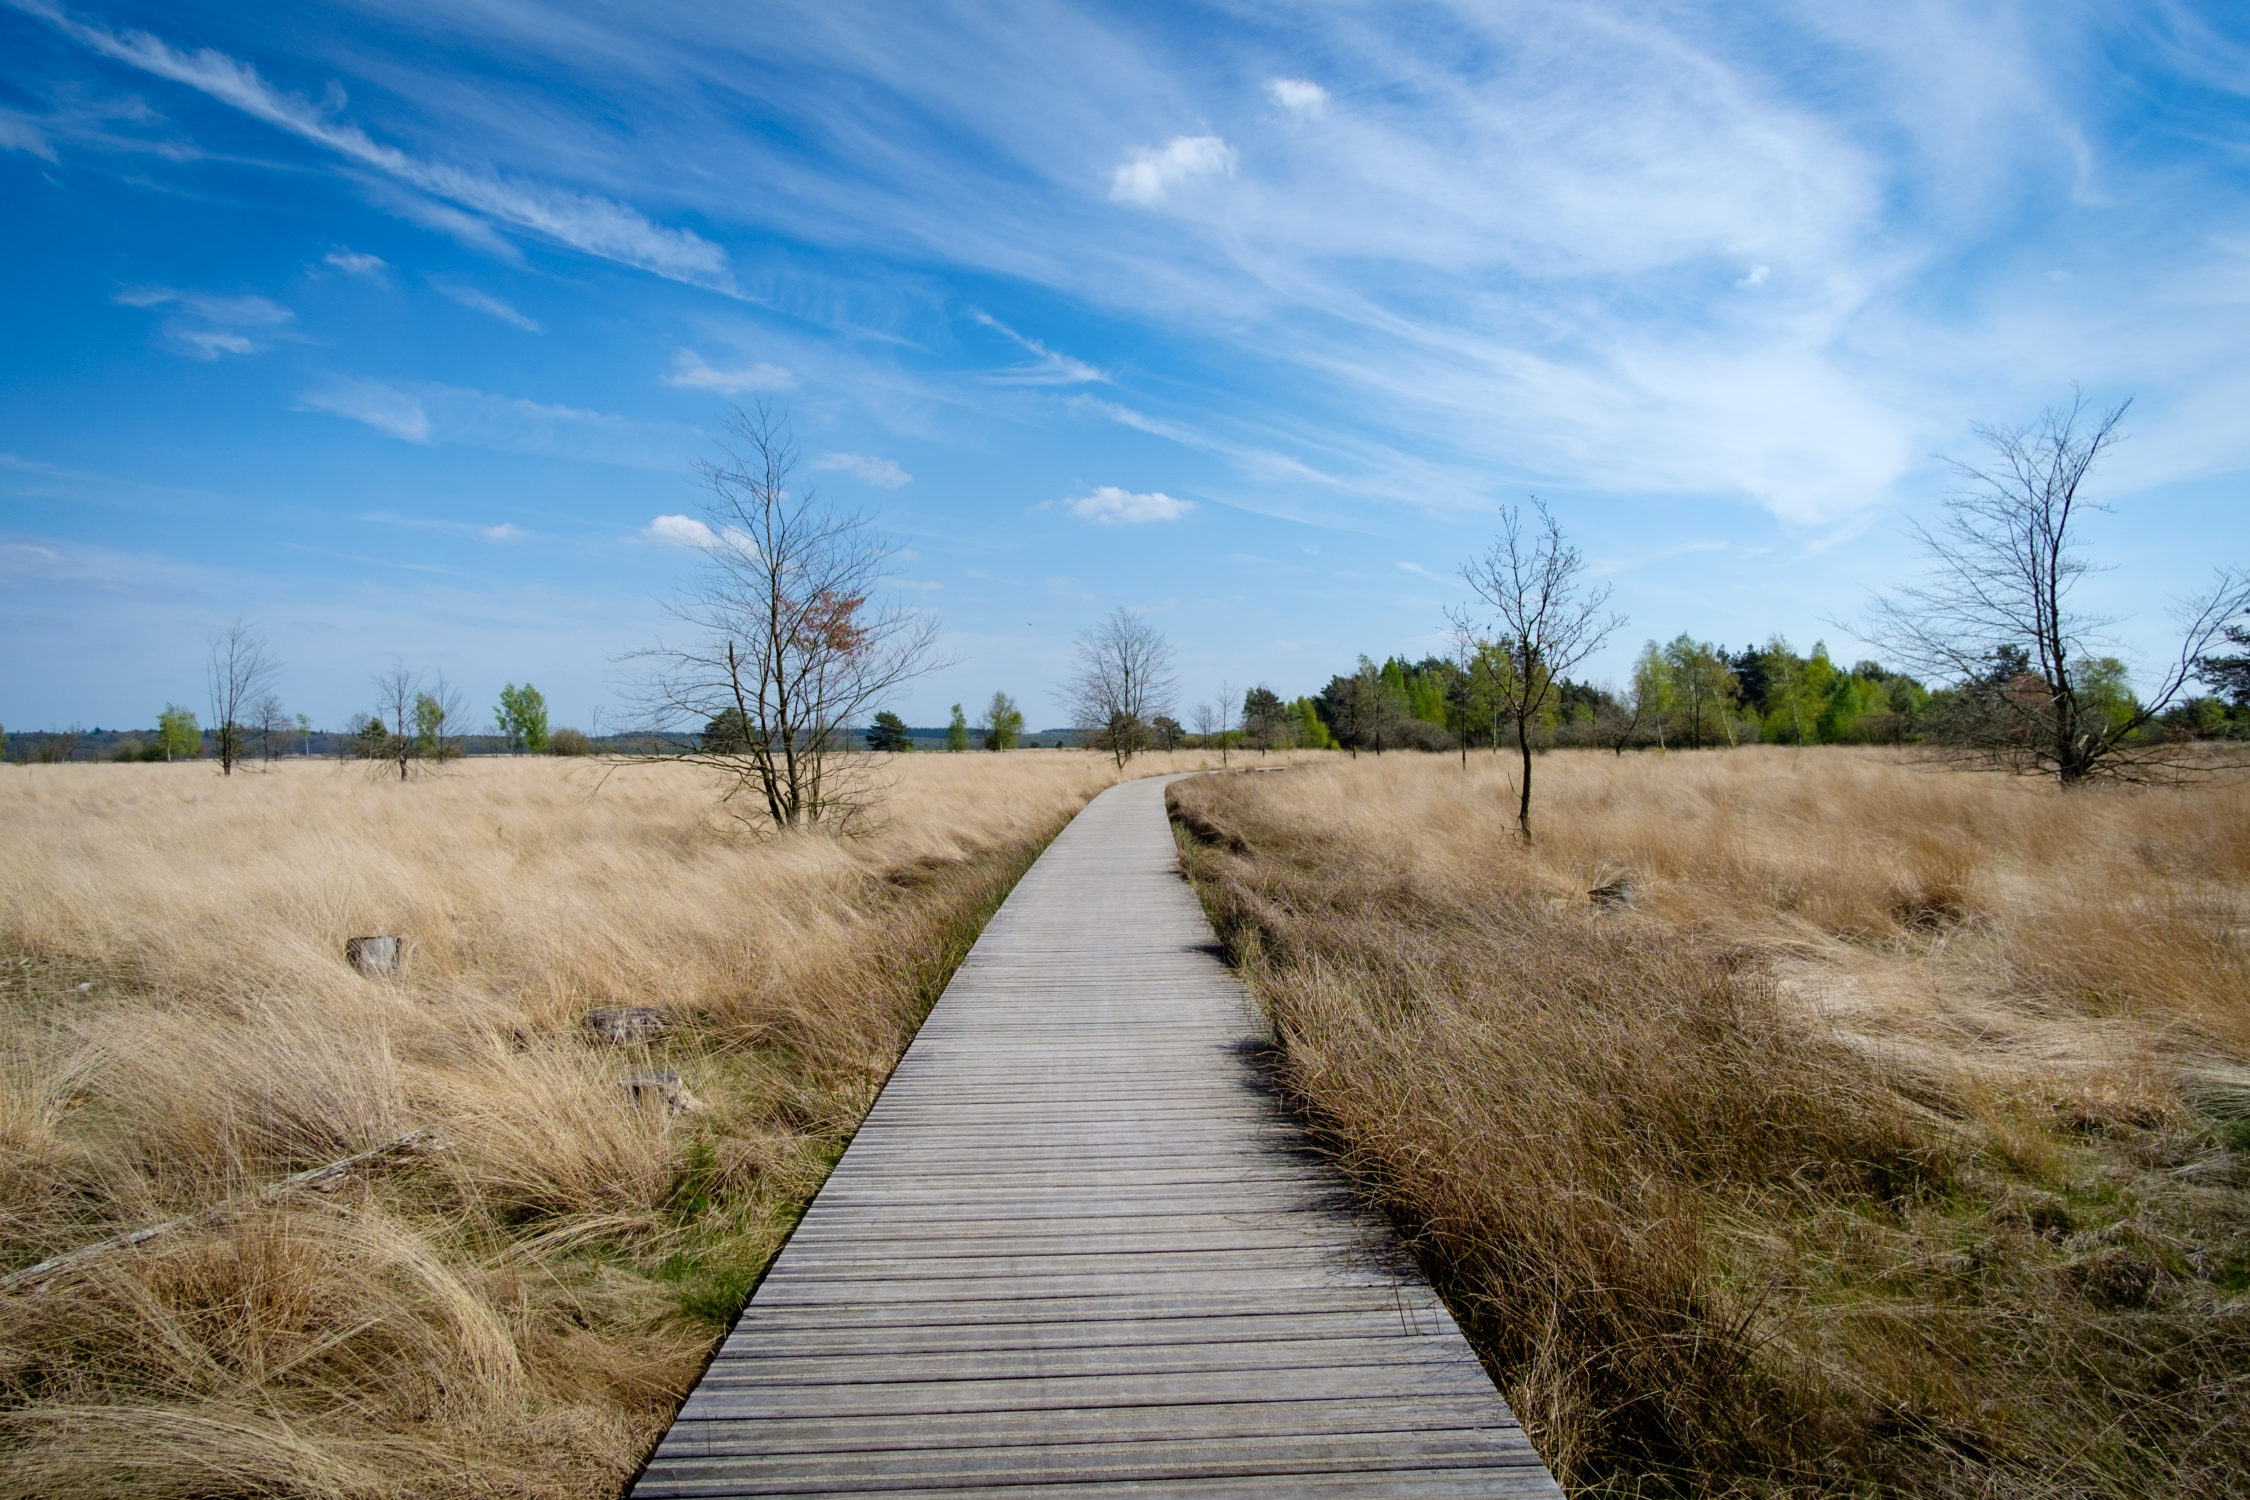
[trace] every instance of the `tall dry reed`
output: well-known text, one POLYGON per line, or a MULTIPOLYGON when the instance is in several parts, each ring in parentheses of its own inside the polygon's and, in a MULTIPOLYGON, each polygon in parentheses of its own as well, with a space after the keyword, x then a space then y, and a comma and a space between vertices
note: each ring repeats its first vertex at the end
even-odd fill
POLYGON ((325 762, 221 779, 205 765, 0 768, 0 1271, 125 1230, 206 1208, 421 1126, 449 1147, 420 1169, 236 1213, 0 1296, 0 1496, 575 1496, 612 1494, 632 1471, 871 1100, 950 968, 1033 853, 1115 771, 1091 754, 902 757, 880 819, 863 837, 759 838, 716 809, 709 781, 684 766, 596 770, 555 760, 480 761, 404 786, 325 762), (591 1007, 664 1006, 681 1025, 656 1046, 602 1047, 582 1024, 591 1007), (349 936, 403 935, 408 969, 397 985, 360 978, 342 960, 349 936), (622 1078, 672 1068, 705 1108, 678 1116, 629 1104, 622 1078))
POLYGON ((1178 785, 1172 794, 1191 871, 1279 1033, 1284 1079, 1339 1158, 1400 1221, 1565 1482, 1582 1493, 2128 1496, 2232 1493, 2250 1456, 2250 1103, 2244 925, 2250 902, 2250 796, 2239 783, 2158 792, 2080 793, 1917 767, 1883 751, 1757 751, 1624 758, 1555 752, 1542 763, 1543 843, 1527 853, 1513 841, 1506 766, 1397 755, 1178 785), (1587 892, 1622 881, 1633 907, 1597 906, 1587 892))

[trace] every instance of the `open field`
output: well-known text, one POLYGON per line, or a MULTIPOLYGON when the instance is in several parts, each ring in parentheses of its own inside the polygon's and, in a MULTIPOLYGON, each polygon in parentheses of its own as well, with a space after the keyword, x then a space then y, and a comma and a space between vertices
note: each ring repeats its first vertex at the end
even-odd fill
POLYGON ((0 1495, 611 1495, 639 1462, 983 920, 1045 840, 1115 774, 1106 758, 1078 752, 907 756, 877 825, 861 837, 758 839, 717 811, 702 776, 686 767, 626 768, 602 784, 586 762, 479 760, 405 786, 338 763, 300 763, 223 780, 207 765, 0 767, 0 1272, 229 1199, 424 1126, 449 1149, 383 1176, 227 1216, 0 1295, 0 1495), (581 1022, 590 1007, 658 1003, 686 1024, 655 1046, 597 1046, 581 1022), (409 971, 398 985, 362 979, 343 964, 344 939, 376 932, 406 937, 409 971), (628 1105, 621 1078, 672 1067, 704 1107, 678 1116, 628 1105))
POLYGON ((2161 791, 2082 790, 1919 767, 1884 751, 1754 749, 1668 756, 1554 752, 1539 761, 1541 844, 1529 854, 1514 843, 1508 762, 1490 757, 1329 757, 1285 775, 1186 781, 1172 791, 1187 858, 1222 933, 1279 1029, 1283 1081, 1336 1153, 1405 1228, 1560 1477, 1582 1494, 2235 1495, 2250 1459, 2250 783, 2161 791), (1623 878, 1636 888, 1632 907, 1592 904, 1588 890, 1623 878))

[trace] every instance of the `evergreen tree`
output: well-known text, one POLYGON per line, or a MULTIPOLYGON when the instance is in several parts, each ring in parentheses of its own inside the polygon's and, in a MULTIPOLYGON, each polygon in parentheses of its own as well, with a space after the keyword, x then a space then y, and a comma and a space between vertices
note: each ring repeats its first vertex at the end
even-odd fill
POLYGON ((1250 689, 1244 696, 1242 724, 1249 743, 1264 752, 1286 743, 1290 725, 1289 711, 1279 696, 1268 687, 1262 684, 1250 689))
POLYGON ((911 732, 903 720, 893 711, 881 711, 874 715, 872 725, 866 734, 866 743, 871 751, 887 753, 900 753, 911 752, 913 748, 911 732))
POLYGON ((2241 653, 2236 655, 2206 654, 2197 658, 2196 667, 2199 678, 2217 693, 2226 696, 2236 710, 2250 709, 2250 628, 2240 625, 2228 625, 2223 632, 2224 639, 2241 653))

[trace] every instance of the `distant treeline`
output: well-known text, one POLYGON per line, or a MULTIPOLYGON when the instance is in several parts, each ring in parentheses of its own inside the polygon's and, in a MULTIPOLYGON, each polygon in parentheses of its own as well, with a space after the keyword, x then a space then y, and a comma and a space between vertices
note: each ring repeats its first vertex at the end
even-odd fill
MULTIPOLYGON (((219 735, 199 730, 190 738, 167 738, 157 729, 92 729, 5 733, 3 758, 20 763, 56 763, 76 761, 155 762, 217 758, 219 735)), ((293 730, 284 735, 250 737, 244 759, 251 762, 288 758, 366 758, 369 737, 362 731, 293 730)), ((617 734, 594 737, 569 729, 554 731, 539 754, 580 755, 639 749, 648 737, 617 734)), ((456 736, 446 744, 448 755, 500 755, 525 752, 498 733, 456 736)))
MULTIPOLYGON (((2008 701, 2045 693, 2022 650, 2002 649, 1975 678, 1935 689, 1870 659, 1840 666, 1821 642, 1801 656, 1780 638, 1734 652, 1683 634, 1668 643, 1647 642, 1626 685, 1560 681, 1533 735, 1539 744, 1623 749, 1776 744, 1903 744, 1946 739, 2008 701)), ((1335 675, 1318 694, 1285 699, 1264 685, 1251 688, 1240 703, 1197 708, 1198 734, 1167 713, 1156 715, 1145 730, 1149 748, 1447 749, 1500 743, 1515 727, 1500 711, 1505 658, 1485 653, 1466 659, 1361 659, 1355 672, 1335 675)), ((234 752, 247 761, 313 756, 388 760, 408 749, 440 760, 463 755, 657 753, 678 747, 644 732, 589 735, 570 728, 548 731, 537 690, 510 684, 494 718, 507 733, 457 734, 458 702, 400 692, 393 715, 355 715, 348 731, 325 731, 272 714, 234 731, 234 752)), ((156 761, 218 757, 223 736, 199 727, 193 713, 171 704, 154 728, 0 733, 6 759, 22 762, 156 761)), ((2250 740, 2250 653, 2204 658, 2200 679, 2221 693, 2183 698, 2135 733, 2153 740, 2250 740)), ((870 748, 900 751, 1080 747, 1087 736, 1079 729, 993 732, 994 714, 1005 726, 1013 702, 1000 693, 973 735, 958 705, 947 727, 910 726, 887 712, 863 735, 870 748)), ((2126 669, 2116 658, 2082 664, 2079 697, 2094 710, 2123 724, 2139 712, 2126 669)), ((723 714, 695 737, 705 748, 741 733, 723 714)), ((2250 634, 2235 626, 2225 636, 2231 647, 2250 648, 2250 634)))
MULTIPOLYGON (((2045 692, 2022 650, 2001 650, 1974 679, 1936 689, 1870 659, 1839 665, 1821 642, 1802 656, 1781 639, 1736 651, 1683 634, 1668 643, 1647 642, 1624 685, 1560 681, 1535 734, 1543 744, 1613 748, 1723 746, 1745 744, 1902 744, 1949 738, 1969 723, 1984 721, 1995 702, 2045 692)), ((1363 656, 1356 672, 1335 675, 1317 695, 1285 702, 1265 688, 1252 689, 1242 708, 1241 742, 1259 748, 1289 746, 1435 750, 1496 743, 1513 732, 1513 723, 1496 710, 1507 662, 1493 657, 1372 660, 1363 656)), ((2208 661, 2205 679, 2228 693, 2185 698, 2138 732, 2154 739, 2250 739, 2250 684, 2230 657, 2208 661)), ((2082 664, 2079 695, 2095 711, 2124 724, 2139 712, 2125 666, 2113 657, 2082 664)))

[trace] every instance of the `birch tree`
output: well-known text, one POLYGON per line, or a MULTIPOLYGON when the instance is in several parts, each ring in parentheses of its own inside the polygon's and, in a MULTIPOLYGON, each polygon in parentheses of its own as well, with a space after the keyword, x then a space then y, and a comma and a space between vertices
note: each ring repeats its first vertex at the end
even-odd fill
POLYGON ((724 777, 723 801, 750 800, 774 829, 793 829, 850 818, 876 793, 866 760, 846 754, 849 730, 911 679, 937 667, 938 622, 880 593, 892 553, 863 514, 831 507, 813 489, 792 484, 799 458, 786 417, 764 402, 734 411, 718 458, 696 464, 707 493, 699 580, 669 607, 691 638, 636 653, 654 667, 641 692, 642 706, 678 758, 711 767, 724 777), (667 731, 667 726, 707 724, 729 714, 743 729, 720 743, 667 731))
POLYGON ((1607 610, 1611 587, 1588 582, 1583 556, 1567 542, 1558 523, 1543 502, 1533 499, 1530 519, 1519 506, 1502 506, 1500 534, 1486 554, 1463 568, 1463 576, 1484 607, 1451 612, 1455 630, 1483 641, 1506 660, 1508 671, 1495 676, 1496 706, 1515 726, 1522 771, 1518 805, 1518 834, 1527 845, 1533 840, 1531 728, 1554 700, 1558 682, 1626 623, 1623 616, 1607 610))

